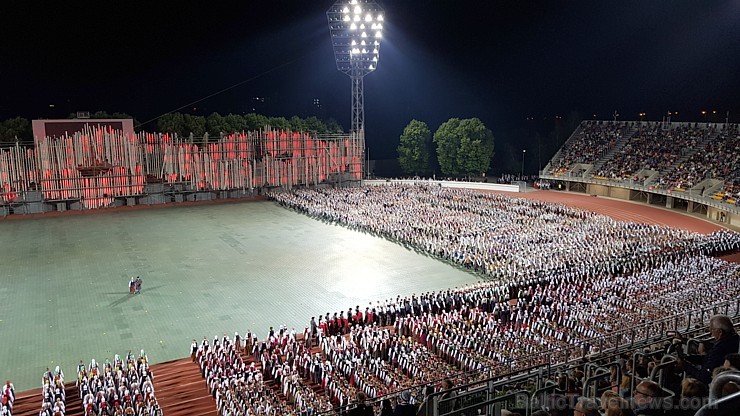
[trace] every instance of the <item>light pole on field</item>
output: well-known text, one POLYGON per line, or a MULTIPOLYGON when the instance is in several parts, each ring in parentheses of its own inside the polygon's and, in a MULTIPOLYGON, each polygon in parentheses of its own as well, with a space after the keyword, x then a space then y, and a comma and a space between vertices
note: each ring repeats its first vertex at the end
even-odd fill
POLYGON ((384 10, 373 0, 339 0, 326 11, 337 69, 350 77, 352 85, 352 94, 351 98, 352 114, 350 131, 358 137, 365 149, 364 114, 364 94, 363 77, 377 68, 384 21, 384 10))

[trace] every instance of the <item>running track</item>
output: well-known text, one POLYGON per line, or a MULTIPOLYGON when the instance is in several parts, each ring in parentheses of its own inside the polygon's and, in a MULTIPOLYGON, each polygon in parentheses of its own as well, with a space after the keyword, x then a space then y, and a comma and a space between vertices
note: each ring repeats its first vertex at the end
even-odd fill
MULTIPOLYGON (((617 220, 651 224, 655 224, 707 234, 725 228, 702 218, 646 204, 603 197, 595 197, 587 195, 556 191, 532 191, 515 196, 529 199, 557 203, 579 208, 605 215, 617 220)), ((721 258, 740 264, 740 252, 721 258)))

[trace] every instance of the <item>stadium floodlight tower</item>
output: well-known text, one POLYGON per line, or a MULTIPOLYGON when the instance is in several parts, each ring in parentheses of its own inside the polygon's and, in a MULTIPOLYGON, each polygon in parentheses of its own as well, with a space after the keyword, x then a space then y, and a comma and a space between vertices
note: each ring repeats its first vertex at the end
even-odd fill
POLYGON ((363 77, 377 68, 384 21, 384 11, 374 0, 338 0, 327 12, 328 21, 336 63, 338 70, 348 75, 352 83, 352 109, 351 132, 356 133, 364 143, 364 100, 363 77))

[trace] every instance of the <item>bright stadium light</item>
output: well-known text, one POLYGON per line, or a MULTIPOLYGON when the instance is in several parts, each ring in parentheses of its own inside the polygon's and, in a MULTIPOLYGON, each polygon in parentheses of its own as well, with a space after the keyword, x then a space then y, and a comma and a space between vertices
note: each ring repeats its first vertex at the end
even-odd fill
POLYGON ((358 134, 364 141, 364 102, 363 77, 376 69, 378 65, 380 44, 384 18, 384 10, 373 0, 338 0, 327 12, 327 16, 337 69, 351 77, 352 85, 352 114, 351 131, 358 134))

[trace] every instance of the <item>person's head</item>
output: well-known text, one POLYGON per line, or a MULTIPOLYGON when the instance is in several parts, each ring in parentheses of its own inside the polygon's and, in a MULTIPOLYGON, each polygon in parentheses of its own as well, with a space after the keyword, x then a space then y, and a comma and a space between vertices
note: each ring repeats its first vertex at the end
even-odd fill
POLYGON ((731 353, 727 355, 726 354, 725 359, 723 366, 724 368, 736 370, 740 370, 740 353, 731 353))
POLYGON ((600 416, 599 410, 597 405, 595 401, 589 398, 582 397, 578 401, 575 406, 574 411, 574 416, 600 416))
POLYGON ((626 399, 619 397, 613 397, 608 400, 606 409, 604 409, 604 414, 607 416, 630 416, 634 415, 630 407, 629 403, 626 399))
POLYGON ((381 408, 384 409, 392 409, 391 400, 386 398, 387 399, 383 399, 381 403, 381 408))
POLYGON ((734 335, 736 332, 733 326, 732 322, 728 316, 724 315, 715 315, 710 318, 709 327, 710 333, 715 340, 718 340, 730 336, 734 335))
POLYGON ((607 390, 605 391, 604 391, 600 398, 600 406, 603 411, 607 411, 610 401, 615 398, 619 398, 619 394, 611 390, 607 390))
POLYGON ((409 404, 410 400, 410 393, 408 390, 404 390, 399 394, 398 399, 399 404, 409 404))
POLYGON ((736 393, 740 390, 740 385, 737 383, 733 381, 729 381, 723 385, 722 391, 721 393, 721 397, 725 397, 736 393))
POLYGON ((681 384, 681 398, 700 398, 707 397, 708 393, 708 386, 704 383, 696 379, 692 378, 685 378, 681 384))
POLYGON ((359 390, 356 394, 355 399, 356 397, 356 403, 360 404, 364 404, 367 398, 366 394, 364 392, 360 391, 359 390))
POLYGON ((655 406, 658 403, 659 399, 663 394, 661 387, 656 383, 650 380, 646 380, 639 383, 636 387, 632 395, 635 408, 647 408, 655 406))

